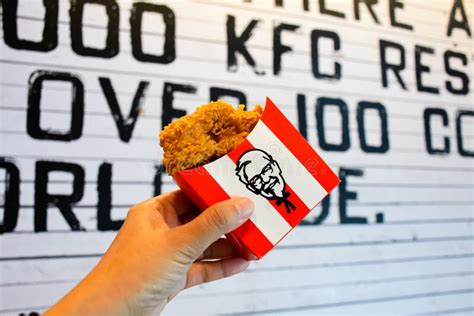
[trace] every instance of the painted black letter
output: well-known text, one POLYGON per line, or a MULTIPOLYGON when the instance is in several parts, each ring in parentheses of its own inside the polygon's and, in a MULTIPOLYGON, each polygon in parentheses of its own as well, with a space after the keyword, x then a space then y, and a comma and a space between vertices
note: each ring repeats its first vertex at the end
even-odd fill
POLYGON ((90 56, 104 58, 111 58, 117 55, 119 51, 119 8, 115 0, 71 0, 71 6, 69 11, 70 17, 71 46, 74 52, 82 56, 90 56), (104 48, 100 48, 85 47, 83 39, 83 18, 84 8, 87 3, 92 4, 96 4, 105 6, 106 12, 108 18, 106 44, 104 48))
POLYGON ((3 224, 0 224, 0 234, 7 232, 13 232, 17 224, 19 209, 20 183, 20 172, 17 166, 12 162, 6 160, 5 158, 1 157, 0 160, 0 168, 5 170, 5 178, 4 205, 3 204, 4 209, 3 224))
POLYGON ((422 53, 434 54, 434 49, 427 47, 415 45, 415 65, 416 79, 417 87, 418 91, 436 94, 439 94, 439 89, 435 87, 425 86, 422 82, 422 73, 430 73, 430 67, 425 65, 421 62, 422 53))
POLYGON ((27 115, 27 132, 32 138, 39 139, 45 139, 61 141, 71 141, 80 138, 82 134, 84 111, 84 88, 82 83, 78 76, 69 73, 53 72, 38 70, 31 74, 29 81, 28 106, 27 115), (62 81, 71 83, 72 96, 71 105, 71 119, 70 130, 65 132, 56 131, 49 129, 42 129, 40 126, 40 110, 43 81, 62 81))
POLYGON ((156 196, 161 195, 162 191, 162 176, 165 172, 165 168, 164 165, 160 164, 154 166, 155 170, 155 175, 153 180, 153 184, 154 190, 153 195, 156 196))
MULTIPOLYGON (((457 113, 456 120, 456 127, 457 145, 459 153, 461 156, 470 157, 474 157, 474 149, 472 150, 468 150, 464 148, 462 131, 462 117, 465 116, 469 116, 474 117, 474 111, 466 110, 462 110, 457 113)), ((472 125, 468 125, 467 129, 468 128, 470 128, 472 133, 472 125)))
POLYGON ((408 90, 400 74, 401 71, 405 69, 406 64, 405 53, 403 46, 397 43, 383 40, 380 40, 379 43, 382 79, 383 87, 388 87, 388 70, 392 70, 398 81, 403 89, 408 90), (400 55, 400 63, 389 63, 387 60, 387 48, 390 48, 398 50, 400 55))
POLYGON ((120 139, 124 142, 128 143, 131 138, 134 127, 139 113, 143 105, 147 88, 148 88, 149 82, 145 81, 140 81, 139 86, 135 94, 130 111, 127 119, 124 119, 113 88, 110 79, 103 77, 99 77, 99 81, 107 101, 112 114, 114 120, 118 129, 120 139))
POLYGON ((409 30, 413 30, 413 26, 404 23, 398 22, 395 15, 396 13, 396 9, 402 9, 404 8, 404 4, 399 0, 390 0, 389 2, 389 6, 390 18, 391 26, 396 27, 397 27, 409 30))
POLYGON ((311 32, 311 53, 312 71, 315 78, 322 79, 332 79, 339 80, 341 77, 341 64, 337 62, 334 63, 335 70, 332 74, 328 73, 323 73, 320 71, 319 56, 319 38, 327 38, 333 40, 334 50, 339 51, 341 46, 340 39, 338 35, 334 32, 324 30, 320 30, 316 29, 311 32))
POLYGON ((85 175, 84 169, 80 165, 71 163, 47 161, 36 161, 35 184, 35 202, 34 225, 35 232, 47 231, 47 209, 50 204, 54 204, 59 210, 73 231, 86 230, 80 224, 72 210, 72 204, 81 200, 84 191, 85 175), (67 172, 73 174, 73 184, 71 195, 57 194, 49 194, 47 189, 48 187, 49 173, 58 171, 67 172))
POLYGON ((252 19, 240 36, 236 36, 235 23, 235 17, 231 15, 227 15, 226 29, 227 31, 227 65, 228 71, 232 72, 236 72, 238 68, 236 54, 237 52, 241 54, 252 68, 257 75, 263 75, 266 73, 264 71, 258 70, 258 68, 255 61, 246 48, 245 44, 251 36, 253 31, 257 24, 258 24, 259 20, 252 19))
POLYGON ((345 17, 344 13, 326 8, 326 0, 319 0, 319 3, 320 13, 323 14, 334 16, 340 18, 345 18, 345 17))
MULTIPOLYGON (((45 8, 45 13, 42 40, 38 42, 18 38, 18 17, 17 12, 18 4, 18 0, 3 0, 2 5, 3 31, 5 43, 12 48, 16 49, 38 51, 47 52, 56 48, 58 43, 58 34, 57 30, 58 20, 58 0, 43 0, 43 4, 45 8)), ((24 5, 29 5, 28 1, 23 1, 24 5)))
POLYGON ((301 94, 297 94, 297 106, 298 124, 298 128, 301 135, 306 139, 307 139, 307 130, 306 109, 306 100, 305 95, 301 94))
MULTIPOLYGON (((309 0, 302 0, 302 3, 304 11, 309 11, 309 0)), ((278 7, 283 7, 283 0, 275 0, 275 6, 278 7)), ((244 2, 251 2, 251 0, 244 0, 244 2)))
POLYGON ((372 102, 362 101, 358 103, 357 112, 357 117, 359 138, 361 147, 362 150, 369 153, 386 153, 389 149, 388 124, 387 114, 385 107, 381 104, 377 102, 372 102), (379 116, 380 121, 381 139, 380 145, 376 146, 370 145, 367 142, 365 126, 365 121, 364 117, 367 109, 372 109, 377 111, 379 116))
POLYGON ((448 126, 448 116, 447 112, 443 109, 439 108, 426 108, 423 115, 424 121, 424 125, 425 139, 426 149, 429 154, 436 155, 442 155, 446 154, 450 152, 450 142, 448 137, 444 136, 443 138, 444 144, 443 148, 433 148, 432 138, 431 117, 435 115, 441 117, 443 126, 448 126))
POLYGON ((303 226, 312 225, 321 225, 322 222, 326 219, 329 214, 330 206, 330 195, 328 195, 322 200, 321 205, 321 213, 314 218, 310 221, 305 219, 301 221, 299 225, 303 226))
POLYGON ((469 22, 465 11, 462 0, 454 0, 452 9, 451 9, 447 30, 447 36, 450 37, 454 28, 458 28, 463 30, 467 33, 468 37, 471 37, 471 30, 470 32, 469 22), (461 21, 456 20, 456 14, 458 10, 460 11, 462 19, 461 21))
POLYGON ((317 134, 319 142, 320 147, 324 150, 331 151, 346 151, 350 148, 349 125, 348 111, 346 103, 342 99, 321 97, 317 99, 316 108, 317 134), (342 129, 341 142, 338 144, 330 144, 326 141, 325 124, 324 116, 325 108, 330 106, 334 106, 338 108, 341 116, 341 125, 342 129))
POLYGON ((210 90, 210 100, 212 101, 216 101, 225 96, 235 97, 238 101, 238 104, 244 104, 246 109, 247 105, 247 99, 244 93, 240 91, 231 89, 216 87, 211 87, 210 90))
POLYGON ((341 168, 339 172, 339 177, 341 180, 339 187, 339 204, 340 224, 364 224, 368 223, 367 218, 363 217, 349 216, 347 213, 347 200, 357 200, 357 193, 352 191, 347 191, 347 176, 356 176, 360 177, 363 176, 363 171, 359 169, 349 169, 341 168))
POLYGON ((289 31, 293 32, 299 28, 299 26, 295 25, 282 23, 275 27, 273 31, 273 70, 275 75, 279 75, 281 68, 281 55, 292 50, 291 46, 283 45, 281 42, 281 35, 282 31, 289 31))
POLYGON ((162 129, 167 125, 172 122, 172 118, 178 118, 187 114, 185 110, 173 108, 173 101, 174 97, 173 95, 175 91, 192 94, 196 93, 197 89, 195 86, 189 85, 183 85, 165 82, 163 91, 162 100, 162 129))
POLYGON ((450 58, 456 58, 461 60, 463 66, 466 66, 468 63, 468 57, 464 54, 448 50, 444 54, 444 64, 446 73, 453 77, 459 78, 461 81, 461 88, 455 88, 450 80, 445 82, 447 90, 453 94, 462 95, 467 95, 469 92, 469 84, 470 80, 467 74, 458 70, 453 69, 450 64, 450 58))
POLYGON ((372 5, 374 5, 378 3, 378 0, 354 0, 353 7, 354 5, 354 11, 356 20, 360 20, 360 3, 364 3, 367 7, 372 17, 377 24, 381 24, 380 23, 374 11, 373 10, 372 5))
POLYGON ((170 8, 165 5, 161 5, 143 2, 137 2, 133 4, 130 20, 131 33, 132 53, 135 59, 139 61, 166 64, 173 62, 176 58, 175 35, 176 24, 174 12, 170 8), (142 25, 143 13, 152 12, 162 15, 165 26, 164 39, 164 47, 162 55, 154 55, 143 52, 142 43, 142 25))
POLYGON ((119 230, 122 224, 123 224, 123 220, 111 220, 112 198, 112 192, 111 188, 112 182, 112 165, 109 163, 102 163, 99 168, 97 186, 98 194, 97 217, 97 227, 99 231, 107 231, 111 230, 114 231, 119 230))

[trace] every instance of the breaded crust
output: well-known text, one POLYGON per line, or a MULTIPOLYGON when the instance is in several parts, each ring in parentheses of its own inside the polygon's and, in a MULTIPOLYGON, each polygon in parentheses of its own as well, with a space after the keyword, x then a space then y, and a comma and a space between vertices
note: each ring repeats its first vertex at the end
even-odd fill
POLYGON ((164 151, 163 164, 170 175, 174 175, 176 172, 196 167, 205 164, 225 155, 243 141, 254 127, 260 118, 263 111, 261 105, 256 105, 253 110, 247 111, 244 110, 244 105, 240 105, 237 109, 228 103, 220 100, 199 106, 196 111, 178 119, 166 126, 160 134, 160 144, 164 151))

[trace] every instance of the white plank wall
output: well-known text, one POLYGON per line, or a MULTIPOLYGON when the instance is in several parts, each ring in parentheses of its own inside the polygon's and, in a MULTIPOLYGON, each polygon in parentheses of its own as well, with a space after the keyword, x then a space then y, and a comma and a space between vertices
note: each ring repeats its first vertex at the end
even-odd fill
MULTIPOLYGON (((207 0, 147 1, 168 6, 176 16, 176 59, 169 65, 139 62, 132 56, 129 24, 132 1, 119 0, 119 53, 111 59, 79 56, 71 47, 69 0, 59 0, 58 47, 48 52, 15 49, 6 44, 4 30, 0 36, 0 159, 13 163, 20 171, 19 215, 15 230, 0 235, 0 315, 28 315, 44 311, 76 284, 94 265, 113 239, 116 231, 101 231, 97 229, 98 171, 103 162, 112 164, 112 219, 123 219, 129 207, 154 194, 155 167, 160 164, 162 151, 158 144, 158 134, 162 125, 164 82, 196 86, 196 94, 175 93, 173 107, 189 111, 209 100, 211 87, 234 89, 244 92, 250 106, 270 96, 297 127, 298 119, 297 94, 304 94, 307 139, 338 173, 342 169, 359 169, 363 175, 347 175, 347 190, 358 194, 353 200, 337 189, 331 194, 327 218, 318 225, 311 224, 322 211, 321 204, 273 251, 261 261, 252 263, 248 271, 232 278, 194 288, 182 293, 166 307, 163 315, 256 314, 289 315, 325 315, 335 313, 351 315, 424 314, 474 315, 474 159, 458 152, 456 117, 460 111, 474 111, 474 58, 473 39, 458 27, 448 38, 447 27, 453 0, 399 0, 405 7, 397 10, 397 20, 414 26, 413 32, 390 25, 389 0, 380 0, 373 8, 380 22, 376 24, 362 2, 360 20, 354 19, 354 0, 325 0, 327 7, 345 13, 345 19, 319 13, 320 1, 309 0, 309 12, 303 9, 303 0, 285 0, 281 8, 272 0, 207 0), (84 87, 84 124, 81 138, 70 142, 35 139, 27 134, 28 78, 37 70, 68 72, 78 76, 84 87), (54 204, 48 207, 47 232, 35 232, 35 164, 41 160, 79 164, 85 171, 84 195, 72 208, 85 231, 72 231, 54 204), (317 98, 340 98, 347 104, 350 148, 342 152, 323 150, 318 137, 318 122, 315 115, 317 98), (361 149, 356 109, 360 101, 381 102, 387 111, 389 150, 385 153, 367 153, 361 149), (99 81, 100 76, 110 78, 123 115, 127 116, 140 81, 149 83, 131 139, 127 144, 120 140, 116 126, 99 81), (257 75, 239 54, 237 72, 227 71, 226 15, 235 16, 238 35, 252 19, 261 20, 246 45, 264 75, 257 75), (311 72, 311 32, 314 28, 338 33, 342 48, 334 54, 330 40, 320 40, 320 66, 323 71, 332 71, 334 60, 342 65, 341 80, 316 79, 311 72), (393 74, 388 74, 389 87, 383 88, 379 44, 381 39, 398 43, 405 48, 406 67, 401 73, 408 90, 403 90, 393 74), (433 147, 443 147, 443 137, 449 137, 451 153, 440 155, 427 153, 423 113, 426 108, 439 108, 447 112, 449 125, 443 126, 441 118, 432 118, 433 147), (443 56, 447 49, 467 55, 467 66, 453 59, 452 66, 470 78, 468 95, 451 94, 444 85, 449 80, 458 89, 462 82, 446 72, 443 56), (282 42, 294 50, 283 55, 281 74, 273 75, 273 27, 280 23, 299 25, 297 32, 282 32, 282 42), (440 88, 440 94, 418 92, 416 82, 415 45, 433 48, 433 54, 423 54, 422 63, 430 66, 430 73, 423 74, 423 84, 440 88), (348 215, 367 218, 367 224, 342 224, 340 212, 345 208, 348 215)), ((41 128, 68 131, 71 118, 71 89, 68 83, 44 82, 41 101, 41 128)), ((18 0, 18 37, 34 41, 41 41, 44 22, 43 1, 18 0)), ((102 6, 87 4, 84 11, 83 28, 84 45, 101 49, 105 46, 107 16, 102 6)), ((146 13, 142 27, 143 50, 159 55, 163 50, 164 26, 161 17, 146 13)), ((326 140, 331 143, 340 142, 342 126, 339 110, 328 106, 324 116, 326 140)), ((71 194, 72 174, 53 171, 48 182, 48 193, 71 194)), ((370 110, 365 115, 365 130, 369 144, 380 144, 380 121, 377 113, 370 110)), ((474 119, 472 115, 463 117, 461 135, 464 149, 474 153, 474 119)), ((0 168, 0 222, 4 219, 8 177, 4 168, 0 168)), ((474 33, 474 1, 463 0, 470 29, 474 33)), ((170 177, 162 174, 161 193, 177 188, 170 177)), ((2 18, 5 10, 13 1, 2 1, 2 18)), ((388 59, 396 61, 397 55, 390 52, 388 59)))

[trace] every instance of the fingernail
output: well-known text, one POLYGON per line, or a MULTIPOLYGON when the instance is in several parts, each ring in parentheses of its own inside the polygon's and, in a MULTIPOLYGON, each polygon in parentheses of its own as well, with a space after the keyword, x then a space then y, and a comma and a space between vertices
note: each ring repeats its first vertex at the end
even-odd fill
POLYGON ((252 214, 254 210, 253 203, 251 199, 244 197, 242 197, 237 199, 236 204, 237 207, 239 212, 239 217, 242 219, 246 219, 252 214))

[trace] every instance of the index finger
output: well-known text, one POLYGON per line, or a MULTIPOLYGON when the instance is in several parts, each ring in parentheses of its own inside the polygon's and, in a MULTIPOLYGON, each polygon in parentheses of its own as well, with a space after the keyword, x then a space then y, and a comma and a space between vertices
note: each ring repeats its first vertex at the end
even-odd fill
POLYGON ((197 262, 193 263, 188 271, 187 275, 187 279, 184 289, 188 288, 204 283, 210 282, 231 276, 238 273, 242 272, 249 266, 250 262, 242 258, 238 257, 233 257, 229 258, 223 259, 222 260, 202 262, 197 262))

